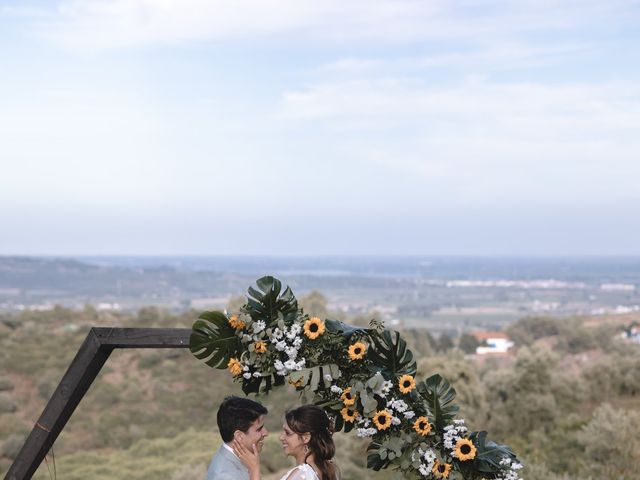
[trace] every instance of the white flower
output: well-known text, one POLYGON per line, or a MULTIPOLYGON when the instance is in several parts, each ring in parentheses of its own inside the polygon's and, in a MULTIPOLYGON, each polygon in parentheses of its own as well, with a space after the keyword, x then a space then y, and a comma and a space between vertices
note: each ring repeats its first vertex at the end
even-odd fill
POLYGON ((290 328, 288 333, 286 333, 286 336, 288 340, 294 341, 295 339, 301 331, 301 328, 300 324, 293 324, 290 328))
POLYGON ((244 372, 248 372, 249 371, 249 367, 248 365, 244 365, 242 368, 242 369, 244 372))
POLYGON ((428 450, 423 452, 420 448, 418 451, 420 456, 424 461, 418 468, 419 471, 422 476, 427 477, 431 474, 435 461, 437 457, 435 452, 431 449, 426 449, 428 450))
POLYGON ((262 331, 266 328, 266 323, 262 320, 258 320, 257 322, 253 323, 252 328, 253 326, 253 331, 256 333, 258 333, 262 331))
POLYGON ((393 386, 392 382, 388 380, 385 380, 382 384, 379 392, 375 392, 377 393, 384 398, 385 396, 389 394, 393 386))
POLYGON ((294 370, 297 365, 295 361, 292 359, 290 359, 284 362, 284 367, 288 370, 294 370))
POLYGON ((443 438, 443 444, 446 449, 453 450, 455 445, 460 438, 457 429, 455 425, 449 425, 444 428, 445 432, 443 438))
POLYGON ((276 342, 275 346, 276 350, 280 351, 284 351, 287 347, 287 345, 285 341, 283 340, 281 341, 276 342))
POLYGON ((330 389, 332 393, 340 395, 343 391, 343 389, 336 385, 332 385, 330 389))
POLYGON ((423 457, 423 459, 428 463, 426 464, 431 464, 431 468, 437 457, 436 453, 432 449, 428 449, 424 452, 423 457))
POLYGON ((404 415, 405 419, 411 419, 415 417, 415 413, 414 412, 409 410, 409 411, 404 412, 404 415))
POLYGON ((377 432, 378 431, 374 428, 358 428, 357 431, 357 436, 362 438, 367 437, 374 436, 377 432))
POLYGON ((401 424, 401 420, 397 417, 393 416, 391 421, 392 423, 392 425, 396 426, 401 424))
POLYGON ((244 378, 247 379, 251 378, 251 373, 247 372, 246 371, 243 375, 244 378))
POLYGON ((276 340, 280 340, 283 336, 283 332, 277 327, 273 330, 272 334, 272 338, 276 340))
POLYGON ((256 378, 261 377, 261 373, 257 371, 253 373, 253 376, 256 378))
POLYGON ((407 410, 408 406, 403 400, 393 399, 391 401, 387 403, 387 406, 401 413, 407 410))
POLYGON ((297 348, 300 348, 302 344, 303 340, 301 339, 303 338, 297 337, 293 339, 293 346, 297 348))
POLYGON ((332 380, 332 376, 329 374, 325 374, 324 377, 325 380, 329 382, 332 380))
POLYGON ((298 353, 298 351, 295 347, 291 346, 287 347, 284 350, 290 359, 295 359, 298 353))

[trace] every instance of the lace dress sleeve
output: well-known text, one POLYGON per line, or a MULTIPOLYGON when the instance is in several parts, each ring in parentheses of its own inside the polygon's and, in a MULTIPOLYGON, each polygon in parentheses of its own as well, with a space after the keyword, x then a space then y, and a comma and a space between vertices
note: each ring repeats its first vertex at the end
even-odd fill
POLYGON ((309 465, 304 464, 296 467, 290 471, 280 480, 318 480, 317 476, 313 470, 309 465))

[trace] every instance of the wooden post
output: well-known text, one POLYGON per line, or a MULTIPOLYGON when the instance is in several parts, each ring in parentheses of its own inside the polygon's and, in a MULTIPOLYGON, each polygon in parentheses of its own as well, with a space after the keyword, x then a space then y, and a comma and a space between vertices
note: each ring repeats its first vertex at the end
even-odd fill
POLYGON ((5 480, 21 480, 31 478, 52 446, 74 411, 107 360, 114 348, 188 348, 191 329, 145 328, 123 328, 95 327, 91 329, 24 444, 5 476, 5 480))

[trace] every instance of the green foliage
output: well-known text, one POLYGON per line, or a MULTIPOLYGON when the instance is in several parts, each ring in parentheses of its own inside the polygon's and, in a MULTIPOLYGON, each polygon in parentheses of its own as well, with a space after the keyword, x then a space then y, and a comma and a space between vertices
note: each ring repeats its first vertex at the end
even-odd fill
POLYGON ((508 337, 518 345, 524 346, 528 346, 538 339, 546 337, 555 336, 559 334, 561 330, 560 322, 557 318, 543 317, 526 317, 508 326, 506 330, 508 337))
POLYGON ((208 366, 222 369, 226 367, 232 357, 238 357, 241 347, 240 341, 236 335, 234 329, 230 327, 227 317, 220 312, 204 312, 194 324, 190 340, 190 350, 197 359, 204 360, 208 366))
POLYGON ((282 285, 279 280, 271 276, 266 276, 256 280, 257 289, 249 286, 248 293, 247 304, 244 311, 255 321, 263 320, 270 324, 282 318, 287 325, 292 323, 295 319, 298 313, 298 306, 297 301, 288 285, 285 290, 281 293, 282 285))
MULTIPOLYGON (((625 453, 630 448, 640 451, 633 435, 638 431, 636 415, 640 408, 640 347, 619 341, 612 327, 570 321, 566 325, 596 337, 598 345, 592 350, 569 353, 570 335, 561 325, 568 319, 541 321, 550 329, 530 343, 546 343, 550 348, 521 349, 516 359, 487 360, 482 364, 453 350, 434 357, 425 329, 400 332, 418 363, 418 371, 427 377, 437 372, 450 381, 465 418, 481 419, 490 414, 486 425, 483 419, 479 428, 489 428, 493 440, 513 446, 526 465, 523 475, 527 480, 639 479, 625 453), (612 414, 605 415, 596 408, 602 401, 610 402, 612 414), (612 473, 608 467, 621 469, 612 473)), ((116 350, 54 445, 59 479, 166 478, 176 480, 201 477, 217 444, 215 409, 225 396, 240 391, 229 375, 213 372, 184 350, 150 351, 116 350), (142 441, 167 440, 166 455, 160 450, 133 450, 142 441), (185 425, 198 425, 193 438, 183 436, 185 425), (119 401, 104 406, 107 397, 115 393, 119 401), (114 388, 97 388, 103 382, 114 388), (139 456, 152 454, 149 460, 139 456)), ((0 363, 3 377, 15 387, 4 392, 18 408, 15 412, 0 414, 0 447, 4 450, 25 438, 47 402, 38 392, 42 375, 51 375, 51 384, 57 384, 92 325, 142 326, 145 321, 160 327, 191 326, 200 313, 191 311, 176 315, 159 310, 140 319, 134 314, 97 312, 98 319, 85 317, 85 313, 61 309, 56 312, 30 312, 1 318, 8 335, 0 335, 0 363), (79 328, 73 333, 63 327, 72 323, 79 328)), ((294 404, 294 388, 287 386, 259 399, 271 410, 267 420, 270 433, 263 458, 270 465, 265 480, 278 480, 288 465, 277 442, 283 411, 294 404)), ((336 432, 337 458, 343 479, 391 479, 395 473, 390 470, 366 470, 368 440, 336 432)), ((0 479, 6 473, 11 459, 0 454, 0 479)), ((35 478, 39 480, 50 479, 43 463, 35 478)), ((360 323, 365 330, 371 316, 366 315, 360 323)), ((334 316, 353 325, 352 319, 334 316)))
POLYGON ((487 432, 482 431, 478 432, 472 432, 469 436, 477 450, 476 456, 471 463, 462 463, 463 468, 471 473, 474 469, 480 472, 490 474, 500 468, 500 463, 503 459, 508 458, 512 461, 516 461, 516 456, 510 448, 487 440, 487 432))
POLYGON ((458 347, 464 352, 468 354, 474 354, 477 348, 480 344, 475 336, 467 333, 463 333, 460 337, 458 341, 458 347))
POLYGON ((12 413, 17 410, 17 406, 10 396, 5 393, 0 393, 0 414, 7 413, 12 413))
POLYGON ((578 435, 578 440, 585 450, 586 454, 593 462, 589 472, 600 478, 617 478, 626 479, 637 478, 638 468, 640 464, 640 437, 638 433, 640 429, 640 412, 618 410, 605 403, 598 407, 595 411, 592 418, 578 435))
POLYGON ((14 389, 14 384, 10 381, 12 380, 2 378, 1 380, 0 378, 0 392, 6 391, 10 391, 14 389))
POLYGON ((400 336, 399 332, 392 332, 388 330, 384 330, 381 334, 377 333, 370 336, 374 346, 368 353, 369 358, 375 366, 372 369, 372 373, 380 372, 386 379, 395 381, 400 376, 404 374, 415 375, 417 367, 412 352, 407 348, 407 344, 400 336))
POLYGON ((435 427, 438 432, 442 432, 445 426, 451 422, 456 416, 459 409, 458 405, 452 403, 456 396, 456 392, 446 379, 437 374, 435 374, 423 382, 418 383, 416 388, 420 395, 424 399, 428 409, 428 413, 430 421, 435 427))

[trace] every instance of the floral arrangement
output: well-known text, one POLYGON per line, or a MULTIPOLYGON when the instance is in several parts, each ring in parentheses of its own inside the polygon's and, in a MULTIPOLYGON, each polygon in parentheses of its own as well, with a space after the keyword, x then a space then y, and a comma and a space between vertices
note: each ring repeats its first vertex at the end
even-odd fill
POLYGON ((521 465, 510 448, 487 440, 487 432, 470 432, 463 419, 457 418, 458 406, 453 403, 456 392, 445 379, 438 375, 416 382, 416 361, 399 333, 384 329, 383 324, 373 321, 369 328, 358 328, 334 320, 309 317, 298 308, 297 300, 288 286, 283 292, 281 282, 273 277, 263 277, 257 280, 257 288, 249 287, 247 302, 238 313, 204 312, 194 324, 190 342, 191 353, 211 367, 225 369, 241 384, 245 394, 265 394, 275 387, 290 383, 306 401, 320 405, 334 419, 336 431, 355 432, 357 436, 369 438, 367 466, 375 471, 389 467, 399 470, 404 478, 435 479, 487 479, 520 480, 521 465))

